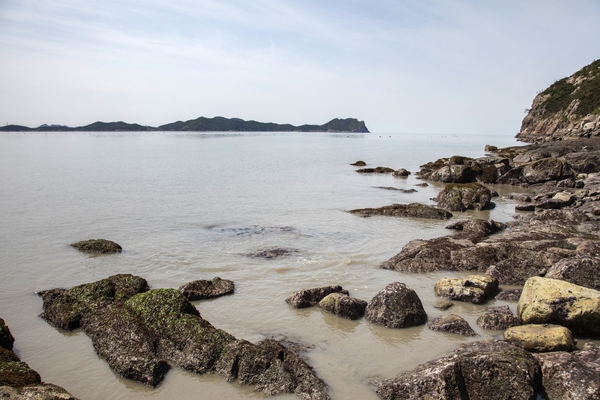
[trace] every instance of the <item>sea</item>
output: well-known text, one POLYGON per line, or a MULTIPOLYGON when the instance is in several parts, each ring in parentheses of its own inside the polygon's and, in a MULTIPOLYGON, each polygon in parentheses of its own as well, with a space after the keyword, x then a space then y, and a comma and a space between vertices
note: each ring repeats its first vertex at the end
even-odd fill
MULTIPOLYGON (((306 359, 329 388, 332 399, 378 399, 373 386, 378 380, 392 377, 470 341, 501 337, 502 332, 481 330, 475 322, 486 306, 509 305, 515 313, 516 304, 493 300, 482 306, 457 302, 448 312, 435 309, 434 284, 441 278, 467 275, 461 272, 403 273, 381 269, 380 264, 398 253, 412 239, 427 239, 449 234, 448 221, 379 217, 361 218, 347 212, 352 209, 415 202, 430 204, 444 184, 431 182, 423 188, 415 174, 423 163, 454 155, 482 157, 486 143, 500 147, 520 145, 512 135, 461 134, 453 135, 382 133, 353 134, 333 133, 60 132, 0 133, 0 314, 16 339, 15 352, 46 381, 63 387, 79 399, 262 399, 265 395, 215 374, 198 375, 173 367, 159 387, 153 389, 118 376, 96 355, 90 339, 81 331, 61 332, 41 319, 42 301, 35 291, 56 288, 67 288, 125 272, 146 278, 152 288, 177 288, 190 281, 218 277, 235 281, 235 293, 220 298, 193 302, 205 320, 239 338, 255 342, 269 337, 304 344, 306 359), (417 292, 429 317, 451 312, 465 318, 480 336, 471 338, 431 331, 425 326, 400 329, 382 328, 363 319, 350 321, 315 308, 293 309, 284 301, 293 291, 328 285, 342 285, 352 296, 368 301, 389 283, 401 281, 417 292), (69 244, 92 238, 105 238, 121 244, 123 253, 110 255, 91 255, 78 252, 69 244), (371 167, 405 168, 413 173, 406 178, 396 178, 389 174, 359 174, 351 164, 361 159, 371 167), (270 259, 250 258, 247 254, 272 247, 294 249, 290 256, 270 259), (416 189, 411 193, 381 188, 416 189)), ((454 214, 453 220, 480 218, 509 221, 514 213, 514 203, 506 196, 523 188, 498 186, 495 210, 454 214)), ((298 398, 293 394, 276 397, 281 400, 298 398)))

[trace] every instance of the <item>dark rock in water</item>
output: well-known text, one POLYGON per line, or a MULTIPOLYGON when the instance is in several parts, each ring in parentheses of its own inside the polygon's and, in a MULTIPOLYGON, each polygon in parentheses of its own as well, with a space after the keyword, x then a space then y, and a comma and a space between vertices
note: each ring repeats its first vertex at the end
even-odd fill
POLYGON ((413 370, 402 373, 393 379, 385 381, 375 390, 383 400, 426 399, 496 399, 500 400, 519 399, 535 399, 539 391, 542 379, 540 366, 532 355, 518 346, 499 340, 484 340, 459 346, 453 353, 420 365, 413 370))
POLYGON ((332 293, 341 293, 347 295, 350 293, 338 285, 329 286, 309 289, 306 289, 292 293, 285 301, 291 306, 295 308, 304 308, 317 305, 322 299, 332 293))
POLYGON ((415 218, 438 219, 442 220, 451 218, 452 214, 446 210, 430 206, 417 203, 411 203, 409 204, 395 204, 378 208, 370 208, 350 210, 350 213, 363 217, 368 217, 380 215, 383 216, 406 217, 415 218))
POLYGON ((411 172, 403 168, 400 169, 395 171, 391 174, 395 177, 406 177, 412 174, 411 173, 411 172))
POLYGON ((375 187, 377 188, 387 190, 395 191, 399 191, 405 193, 414 193, 418 191, 414 189, 404 189, 392 187, 388 187, 378 186, 380 187, 375 187))
POLYGON ((219 277, 216 277, 211 280, 198 280, 187 283, 183 285, 178 289, 187 299, 191 301, 212 298, 221 296, 227 294, 233 293, 235 288, 233 280, 224 280, 219 277))
POLYGON ((528 204, 524 205, 516 205, 515 207, 515 211, 521 211, 528 212, 535 211, 536 207, 536 205, 534 204, 528 204))
POLYGON ((425 182, 421 182, 423 183, 415 184, 415 186, 423 187, 427 187, 430 186, 425 182))
POLYGON ((547 396, 551 400, 559 399, 562 400, 596 400, 600 398, 600 349, 597 344, 591 342, 586 343, 581 351, 570 352, 557 352, 534 354, 534 356, 539 362, 541 366, 543 378, 542 382, 547 396))
POLYGON ((121 305, 133 295, 147 291, 149 287, 145 279, 128 274, 120 274, 98 281, 74 287, 68 290, 62 289, 55 289, 38 292, 44 302, 43 307, 44 311, 40 316, 51 324, 60 329, 69 331, 81 327, 83 317, 92 315, 112 305, 121 305))
POLYGON ((267 249, 257 250, 256 252, 245 254, 249 257, 254 258, 260 258, 271 259, 284 256, 289 256, 295 253, 300 252, 296 249, 284 248, 271 248, 267 249))
POLYGON ((464 184, 449 184, 437 195, 438 207, 452 211, 465 211, 470 209, 481 210, 493 208, 491 191, 486 187, 477 183, 468 183, 464 184))
POLYGON ((256 389, 268 394, 287 393, 293 392, 306 399, 329 399, 325 385, 295 351, 287 348, 277 341, 264 341, 258 344, 241 341, 224 331, 216 328, 202 318, 197 310, 177 289, 138 290, 146 289, 140 282, 146 282, 142 278, 123 275, 68 289, 44 291, 44 316, 55 325, 72 329, 76 324, 67 322, 77 320, 91 340, 98 355, 107 361, 111 369, 122 376, 152 386, 158 385, 172 364, 199 374, 217 372, 231 381, 237 379, 242 383, 254 385, 256 389), (58 318, 62 310, 68 317, 58 318), (111 290, 111 284, 117 288, 111 290))
POLYGON ((107 240, 103 239, 91 239, 71 244, 71 246, 78 250, 82 252, 89 253, 96 253, 107 254, 121 252, 123 248, 118 244, 112 241, 107 240))
POLYGON ((496 146, 486 144, 484 148, 484 151, 487 152, 494 152, 498 150, 498 147, 496 146))
POLYGON ((352 320, 360 318, 364 315, 367 302, 363 300, 357 299, 341 293, 332 293, 323 298, 319 303, 319 307, 326 311, 334 314, 340 317, 350 319, 352 320))
POLYGON ((578 255, 572 258, 561 259, 548 270, 545 276, 547 278, 558 279, 593 289, 600 290, 600 260, 597 256, 583 255, 578 255))
POLYGON ((459 316, 452 314, 448 315, 444 315, 432 318, 427 321, 427 327, 432 330, 458 334, 465 336, 477 336, 466 320, 459 316))
POLYGON ((2 318, 0 318, 0 347, 10 350, 12 350, 14 339, 8 327, 2 318))
POLYGON ((449 299, 480 304, 484 302, 498 291, 498 283, 497 279, 482 275, 471 275, 464 278, 443 278, 437 282, 434 289, 437 296, 442 296, 449 299))
POLYGON ((69 400, 77 400, 64 389, 54 385, 43 383, 39 374, 28 366, 28 364, 21 362, 18 356, 11 350, 14 340, 8 328, 0 318, 0 340, 0 360, 0 398, 5 399, 19 399, 58 400, 62 399, 69 400))
POLYGON ((495 307, 488 307, 484 313, 477 318, 477 325, 482 328, 488 330, 504 330, 512 327, 521 325, 522 323, 521 319, 510 311, 509 306, 499 306, 495 307))
POLYGON ((522 292, 522 289, 513 289, 509 290, 504 290, 499 293, 499 294, 494 298, 498 300, 509 301, 518 301, 522 292))
POLYGON ((380 167, 372 168, 365 168, 356 170, 356 172, 361 173, 393 173, 395 170, 391 168, 387 167, 383 167, 379 166, 380 167))
POLYGON ((368 304, 365 311, 365 318, 372 323, 390 328, 401 328, 425 324, 427 316, 422 305, 421 301, 415 291, 409 288, 405 284, 398 282, 394 282, 388 285, 373 298, 368 304))
POLYGON ((358 166, 363 167, 361 166, 366 166, 366 163, 363 161, 360 160, 353 163, 349 165, 356 166, 358 166))

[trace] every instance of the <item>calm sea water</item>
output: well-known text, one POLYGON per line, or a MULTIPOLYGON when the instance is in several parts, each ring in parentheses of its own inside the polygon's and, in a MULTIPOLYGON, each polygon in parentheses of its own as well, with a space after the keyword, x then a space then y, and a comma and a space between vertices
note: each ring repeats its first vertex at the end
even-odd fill
MULTIPOLYGON (((153 288, 178 287, 187 281, 217 277, 235 281, 236 294, 195 304, 204 318, 237 337, 256 342, 266 337, 284 338, 312 346, 306 357, 329 387, 333 399, 377 399, 370 382, 374 376, 388 378, 474 339, 431 331, 424 327, 392 330, 373 325, 365 320, 347 321, 313 308, 294 311, 283 300, 295 290, 339 283, 354 296, 368 301, 387 284, 399 280, 418 292, 430 317, 443 313, 434 308, 433 284, 439 279, 457 273, 405 274, 379 269, 380 264, 400 251, 409 240, 445 235, 447 222, 385 218, 363 219, 347 213, 348 209, 414 202, 432 203, 441 185, 420 188, 414 174, 405 179, 384 175, 358 175, 350 163, 363 159, 371 166, 403 168, 416 172, 423 163, 451 155, 483 156, 484 144, 506 146, 518 144, 511 136, 375 134, 354 135, 328 134, 42 133, 0 133, 0 314, 16 338, 15 349, 21 358, 41 374, 43 380, 62 386, 81 399, 163 399, 264 398, 247 387, 228 383, 218 375, 199 376, 174 368, 159 388, 152 389, 117 377, 94 352, 91 342, 82 332, 62 333, 41 320, 42 302, 34 291, 89 282, 122 272, 144 276, 153 288), (104 256, 84 255, 67 246, 75 241, 101 237, 121 243, 124 253, 104 256), (292 257, 269 260, 247 258, 244 254, 272 246, 298 249, 292 257), (379 185, 419 191, 411 194, 379 189, 379 185)), ((508 200, 499 198, 496 210, 454 216, 510 220, 515 206, 508 200)), ((463 316, 482 337, 493 337, 494 333, 480 330, 474 322, 484 307, 457 303, 450 311, 463 316)))

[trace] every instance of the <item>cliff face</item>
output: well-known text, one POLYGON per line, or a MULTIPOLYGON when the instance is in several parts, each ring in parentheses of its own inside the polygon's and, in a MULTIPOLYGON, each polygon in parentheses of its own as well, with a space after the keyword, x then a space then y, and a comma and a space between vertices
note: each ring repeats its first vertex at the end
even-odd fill
POLYGON ((516 137, 525 142, 536 142, 561 140, 570 138, 600 136, 600 60, 597 60, 569 77, 557 81, 534 98, 531 108, 522 123, 521 129, 516 137))

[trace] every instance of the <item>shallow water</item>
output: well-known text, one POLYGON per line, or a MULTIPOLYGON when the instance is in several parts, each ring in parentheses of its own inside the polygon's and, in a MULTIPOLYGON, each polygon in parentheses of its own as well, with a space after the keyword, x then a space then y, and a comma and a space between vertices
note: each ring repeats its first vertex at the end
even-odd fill
MULTIPOLYGON (((339 283, 354 296, 368 301, 389 282, 402 281, 418 293, 430 318, 444 313, 434 308, 433 284, 440 278, 465 274, 443 272, 425 275, 405 274, 379 269, 380 264, 400 251, 409 240, 445 235, 447 222, 376 217, 364 219, 350 214, 345 210, 417 201, 431 204, 441 185, 418 187, 414 174, 407 178, 357 174, 349 164, 360 159, 372 166, 402 167, 416 173, 420 164, 456 154, 475 157, 483 156, 484 144, 506 146, 518 144, 509 136, 373 134, 358 135, 302 134, 64 133, 0 134, 0 255, 0 314, 16 337, 15 352, 47 381, 60 385, 81 399, 264 398, 247 387, 228 383, 218 375, 198 376, 173 367, 160 387, 153 389, 117 377, 94 352, 91 342, 82 332, 62 333, 41 320, 42 302, 33 292, 56 287, 69 287, 123 272, 144 276, 153 288, 178 287, 187 281, 217 277, 235 281, 235 294, 212 300, 194 302, 204 319, 238 337, 255 342, 266 337, 284 338, 311 346, 306 356, 320 377, 329 385, 332 399, 377 399, 370 382, 374 377, 388 378, 467 342, 501 334, 479 330, 474 321, 485 306, 457 303, 448 311, 463 316, 481 336, 470 338, 430 331, 425 327, 389 330, 362 320, 346 321, 315 308, 292 310, 283 300, 295 290, 339 283), (82 255, 67 244, 97 236, 116 241, 125 248, 122 254, 99 256, 82 255), (270 260, 247 258, 247 253, 272 246, 298 249, 294 255, 270 260), (417 193, 381 190, 377 186, 417 189, 417 193)), ((515 204, 499 197, 494 211, 455 213, 455 218, 478 217, 509 221, 515 204)), ((515 304, 493 301, 487 305, 509 304, 515 312, 515 304)), ((501 194, 520 189, 499 187, 501 194)))

